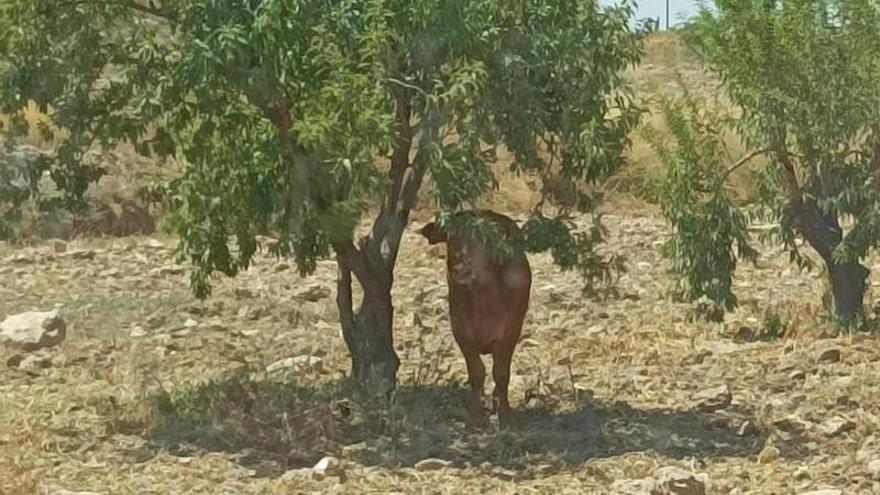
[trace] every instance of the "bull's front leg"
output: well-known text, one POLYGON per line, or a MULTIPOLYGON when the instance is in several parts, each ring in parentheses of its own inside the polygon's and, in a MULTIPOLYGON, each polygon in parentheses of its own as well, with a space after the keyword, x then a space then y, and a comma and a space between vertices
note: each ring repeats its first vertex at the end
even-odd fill
POLYGON ((516 341, 500 347, 493 351, 493 377, 495 384, 495 388, 493 392, 493 400, 498 416, 499 426, 506 427, 512 426, 512 413, 509 401, 508 395, 510 376, 510 368, 516 341))
POLYGON ((467 421, 469 428, 474 429, 482 425, 484 421, 484 412, 482 404, 482 398, 484 390, 486 376, 486 372, 484 364, 475 346, 459 343, 461 350, 466 362, 470 389, 468 392, 466 401, 467 415, 467 421))

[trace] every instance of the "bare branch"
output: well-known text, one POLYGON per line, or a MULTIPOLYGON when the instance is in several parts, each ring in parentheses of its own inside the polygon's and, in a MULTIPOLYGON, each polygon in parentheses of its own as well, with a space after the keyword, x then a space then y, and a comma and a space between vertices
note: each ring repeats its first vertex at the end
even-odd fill
POLYGON ((760 155, 765 154, 771 151, 769 148, 764 148, 752 151, 738 160, 737 162, 726 171, 723 177, 725 179, 738 169, 747 163, 754 158, 760 155))

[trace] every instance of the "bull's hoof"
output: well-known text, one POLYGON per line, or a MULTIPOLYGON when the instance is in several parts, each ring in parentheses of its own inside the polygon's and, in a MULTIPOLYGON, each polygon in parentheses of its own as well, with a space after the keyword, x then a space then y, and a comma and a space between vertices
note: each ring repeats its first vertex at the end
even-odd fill
POLYGON ((499 409, 498 414, 498 423, 500 429, 505 430, 518 429, 520 425, 520 421, 514 414, 512 410, 508 409, 499 409))
POLYGON ((477 402, 476 404, 472 404, 468 406, 468 411, 466 421, 466 425, 468 430, 473 432, 481 429, 485 426, 487 419, 486 411, 483 408, 481 403, 477 402))

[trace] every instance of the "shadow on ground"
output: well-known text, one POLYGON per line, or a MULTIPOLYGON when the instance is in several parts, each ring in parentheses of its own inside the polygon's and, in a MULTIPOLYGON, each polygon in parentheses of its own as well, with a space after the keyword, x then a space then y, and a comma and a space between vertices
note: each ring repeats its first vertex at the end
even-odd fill
POLYGON ((767 433, 755 428, 740 428, 743 421, 755 422, 745 414, 713 414, 676 410, 635 408, 620 402, 611 405, 588 400, 555 407, 522 408, 517 412, 518 428, 501 432, 491 425, 481 434, 469 434, 464 430, 462 400, 464 389, 456 385, 402 385, 392 406, 354 397, 345 383, 333 382, 316 387, 302 386, 291 380, 271 380, 244 372, 206 383, 186 386, 153 396, 154 415, 138 431, 155 447, 179 455, 196 455, 203 451, 227 452, 243 465, 255 470, 257 476, 277 476, 289 469, 312 466, 323 455, 342 456, 364 465, 407 466, 426 458, 442 458, 459 467, 486 464, 516 470, 525 477, 537 463, 558 471, 591 459, 648 451, 675 458, 755 457, 765 443, 767 433))

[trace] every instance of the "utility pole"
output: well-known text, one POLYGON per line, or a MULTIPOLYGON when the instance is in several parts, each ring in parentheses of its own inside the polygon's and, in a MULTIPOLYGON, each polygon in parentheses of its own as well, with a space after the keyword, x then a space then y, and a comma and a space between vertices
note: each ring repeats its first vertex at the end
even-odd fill
POLYGON ((670 13, 669 4, 669 0, 666 0, 666 29, 668 32, 669 28, 669 17, 670 13))

